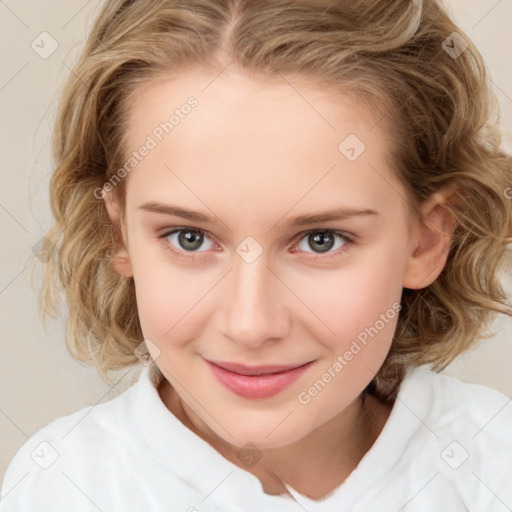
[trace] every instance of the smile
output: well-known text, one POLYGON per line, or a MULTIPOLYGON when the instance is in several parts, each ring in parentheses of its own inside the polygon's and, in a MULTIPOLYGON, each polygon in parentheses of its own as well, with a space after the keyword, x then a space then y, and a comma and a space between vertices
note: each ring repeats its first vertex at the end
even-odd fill
POLYGON ((287 388, 301 376, 314 361, 293 365, 277 365, 255 366, 247 366, 236 363, 231 363, 216 361, 214 362, 206 360, 207 364, 211 369, 213 374, 222 385, 234 393, 245 398, 267 398, 275 395, 287 388))

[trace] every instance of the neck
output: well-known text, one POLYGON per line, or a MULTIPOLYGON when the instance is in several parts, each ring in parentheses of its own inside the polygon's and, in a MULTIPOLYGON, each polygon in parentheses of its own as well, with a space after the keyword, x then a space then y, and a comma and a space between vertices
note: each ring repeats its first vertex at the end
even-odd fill
POLYGON ((250 468, 245 467, 236 454, 241 449, 227 442, 212 431, 184 405, 178 395, 164 378, 160 387, 160 396, 170 411, 191 430, 210 444, 222 455, 233 463, 255 475, 260 481, 265 493, 274 495, 289 494, 283 482, 312 499, 321 499, 339 486, 347 478, 376 440, 389 416, 392 406, 383 403, 371 394, 362 394, 340 413, 295 443, 280 448, 259 450, 260 459, 257 464, 250 468))

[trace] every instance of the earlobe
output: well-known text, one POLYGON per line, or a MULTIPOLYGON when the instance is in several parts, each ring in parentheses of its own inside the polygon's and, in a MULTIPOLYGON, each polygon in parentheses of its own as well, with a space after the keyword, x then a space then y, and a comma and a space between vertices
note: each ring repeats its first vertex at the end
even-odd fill
POLYGON ((107 209, 108 215, 113 225, 113 229, 114 249, 115 253, 112 257, 112 263, 114 270, 122 276, 128 278, 133 276, 133 272, 129 253, 124 240, 127 238, 123 234, 122 224, 120 216, 120 211, 119 204, 112 192, 106 192, 103 197, 103 199, 107 209))
POLYGON ((425 288, 435 281, 445 267, 451 245, 451 236, 456 220, 446 206, 451 190, 434 194, 423 206, 421 214, 411 245, 411 250, 403 278, 403 287, 413 289, 425 288))

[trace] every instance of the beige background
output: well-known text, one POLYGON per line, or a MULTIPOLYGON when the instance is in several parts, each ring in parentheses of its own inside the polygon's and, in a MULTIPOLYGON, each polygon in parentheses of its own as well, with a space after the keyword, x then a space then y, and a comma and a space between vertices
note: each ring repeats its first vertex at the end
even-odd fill
MULTIPOLYGON (((30 436, 56 418, 112 398, 131 383, 133 372, 128 373, 113 389, 104 384, 94 370, 85 367, 71 359, 64 346, 64 321, 50 323, 45 333, 38 315, 37 304, 38 280, 31 289, 28 262, 33 248, 51 224, 47 190, 51 168, 48 142, 60 85, 67 74, 101 3, 97 0, 38 1, 34 0, 0 0, 0 35, 2 47, 0 68, 1 152, 0 222, 2 238, 0 249, 0 332, 1 348, 0 371, 0 436, 1 442, 0 479, 15 452, 30 436), (40 41, 40 34, 46 30, 56 41, 59 47, 46 59, 40 57, 31 47, 32 40, 40 41)), ((502 125, 508 139, 507 148, 512 148, 512 69, 510 65, 512 0, 446 0, 446 5, 465 32, 471 37, 486 59, 502 110, 502 125)), ((483 341, 444 372, 466 381, 480 383, 496 388, 512 397, 512 373, 508 370, 512 356, 512 319, 501 317, 494 325, 496 337, 483 341)), ((512 294, 512 279, 505 284, 512 294)), ((47 35, 45 47, 52 48, 47 35)))

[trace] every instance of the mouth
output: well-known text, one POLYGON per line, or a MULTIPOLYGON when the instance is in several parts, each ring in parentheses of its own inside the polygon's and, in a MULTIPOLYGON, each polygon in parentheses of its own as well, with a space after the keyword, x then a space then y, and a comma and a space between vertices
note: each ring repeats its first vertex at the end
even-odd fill
POLYGON ((242 364, 217 361, 207 361, 231 372, 248 376, 266 375, 285 372, 309 364, 309 362, 289 365, 269 365, 247 366, 242 364))
POLYGON ((267 365, 249 366, 237 363, 205 360, 216 378, 222 385, 232 392, 245 398, 267 398, 275 395, 287 388, 301 376, 315 361, 285 365, 277 364, 267 365))

